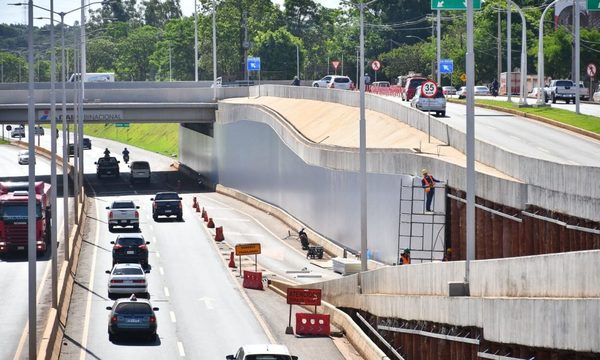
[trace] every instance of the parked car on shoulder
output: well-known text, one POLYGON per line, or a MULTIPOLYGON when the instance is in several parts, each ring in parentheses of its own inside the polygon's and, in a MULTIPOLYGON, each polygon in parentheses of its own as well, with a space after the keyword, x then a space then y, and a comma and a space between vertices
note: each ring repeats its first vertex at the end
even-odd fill
POLYGON ((353 82, 351 80, 348 76, 333 76, 327 86, 328 88, 333 89, 351 90, 353 86, 353 82))
POLYGON ((160 308, 152 306, 149 300, 143 299, 138 299, 134 294, 130 298, 116 300, 112 306, 106 307, 110 312, 108 326, 108 331, 109 341, 115 341, 117 336, 126 335, 137 335, 146 337, 150 341, 157 341, 157 319, 155 313, 160 308))
POLYGON ((108 215, 108 225, 109 231, 112 231, 115 226, 119 226, 124 227, 129 226, 133 226, 134 230, 139 230, 139 211, 138 213, 139 206, 136 206, 132 200, 116 200, 111 203, 112 204, 105 209, 109 210, 108 215))
POLYGON ((410 101, 415 94, 416 88, 426 81, 427 79, 423 77, 411 77, 406 80, 406 84, 404 89, 401 95, 402 100, 405 101, 410 101))
POLYGON ((411 106, 419 110, 424 111, 435 112, 436 115, 444 117, 446 113, 446 99, 441 88, 439 88, 434 96, 430 98, 423 96, 421 92, 421 85, 416 89, 414 97, 411 100, 411 106))
POLYGON ((148 288, 146 276, 148 270, 144 270, 140 264, 134 263, 126 263, 124 264, 117 264, 113 266, 112 270, 106 270, 106 273, 110 275, 108 281, 108 298, 113 299, 123 295, 128 297, 132 294, 141 297, 149 298, 148 288))
POLYGON ((334 75, 328 75, 326 76, 325 76, 319 80, 313 81, 312 86, 313 87, 321 87, 326 88, 331 80, 333 76, 334 75))
POLYGON ((451 86, 443 86, 442 89, 442 93, 447 96, 450 95, 456 95, 457 91, 455 87, 451 86))
POLYGON ((275 360, 297 360, 299 357, 290 355, 288 348, 284 345, 276 344, 252 344, 240 347, 235 355, 227 355, 225 360, 258 360, 262 359, 275 360))
POLYGON ((152 208, 152 215, 155 222, 159 216, 176 216, 178 221, 182 221, 182 207, 181 198, 178 193, 174 192, 159 192, 152 198, 149 200, 153 201, 152 208))
POLYGON ((142 267, 146 268, 148 264, 148 250, 147 246, 151 243, 144 240, 143 234, 135 233, 133 234, 122 234, 117 236, 116 240, 109 242, 113 245, 112 254, 112 265, 123 263, 139 263, 142 267))

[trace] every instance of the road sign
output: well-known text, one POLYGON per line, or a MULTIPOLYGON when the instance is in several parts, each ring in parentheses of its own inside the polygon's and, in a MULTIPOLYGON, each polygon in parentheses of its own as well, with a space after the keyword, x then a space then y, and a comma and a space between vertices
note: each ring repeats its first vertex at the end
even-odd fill
POLYGON ((453 60, 451 59, 440 59, 440 65, 439 63, 440 73, 453 73, 453 60))
POLYGON ((11 131, 12 130, 12 126, 11 125, 7 125, 6 128, 7 131, 11 131))
POLYGON ((464 72, 462 75, 461 73, 460 80, 464 82, 466 81, 466 75, 464 72))
POLYGON ((587 0, 587 10, 590 11, 600 11, 600 0, 587 0))
POLYGON ((381 67, 381 63, 377 60, 374 60, 371 65, 371 66, 374 71, 378 71, 381 67))
MULTIPOLYGON (((431 10, 466 10, 467 6, 467 0, 431 0, 431 10)), ((473 0, 473 6, 474 10, 481 10, 481 0, 473 0)), ((600 0, 587 0, 590 1, 600 1, 600 0)))
POLYGON ((251 58, 248 58, 247 61, 247 71, 259 71, 261 70, 261 66, 260 57, 255 57, 251 58))
POLYGON ((117 127, 128 128, 130 124, 128 123, 115 123, 115 127, 117 127))
POLYGON ((335 70, 337 70, 338 66, 340 65, 340 61, 334 60, 336 61, 331 61, 332 64, 335 70))
POLYGON ((248 243, 244 244, 237 244, 235 247, 235 255, 237 256, 252 255, 260 254, 261 252, 261 244, 259 243, 248 243))
POLYGON ((437 92, 438 87, 436 83, 433 81, 429 80, 424 82, 421 86, 421 92, 422 96, 429 98, 434 97, 437 92))
POLYGON ((588 75, 593 78, 596 75, 597 71, 596 65, 592 63, 591 63, 586 66, 587 73, 588 75))
POLYGON ((316 306, 321 305, 321 289, 313 289, 291 288, 287 288, 287 304, 292 305, 314 305, 316 306))

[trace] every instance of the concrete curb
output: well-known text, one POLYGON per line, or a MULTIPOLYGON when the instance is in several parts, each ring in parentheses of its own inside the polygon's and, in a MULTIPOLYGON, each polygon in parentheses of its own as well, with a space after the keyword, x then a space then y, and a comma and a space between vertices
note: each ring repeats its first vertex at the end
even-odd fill
MULTIPOLYGON (((482 104, 476 104, 476 107, 479 107, 488 109, 508 113, 519 116, 538 121, 554 126, 577 133, 578 134, 593 138, 593 139, 600 140, 600 135, 587 130, 581 129, 571 125, 562 123, 548 118, 537 115, 524 112, 512 109, 507 109, 502 107, 490 105, 482 104)), ((465 102, 454 99, 449 99, 446 101, 459 104, 463 104, 465 102)))
MULTIPOLYGON (((348 315, 327 302, 323 301, 321 303, 323 314, 329 314, 332 323, 341 329, 348 340, 359 354, 366 359, 389 359, 389 357, 380 349, 377 346, 348 315)), ((270 279, 269 288, 278 294, 285 297, 289 287, 296 287, 295 285, 279 280, 270 279)), ((312 307, 305 307, 307 310, 312 312, 312 307)))

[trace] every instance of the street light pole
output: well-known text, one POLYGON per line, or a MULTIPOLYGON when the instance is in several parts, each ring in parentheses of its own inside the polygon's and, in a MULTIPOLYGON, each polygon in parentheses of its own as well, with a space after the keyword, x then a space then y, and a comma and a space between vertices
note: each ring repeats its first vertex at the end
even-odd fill
POLYGON ((436 30, 437 40, 436 52, 437 66, 437 73, 436 71, 437 79, 437 84, 441 86, 440 60, 441 62, 441 20, 440 11, 438 8, 437 13, 437 26, 436 30))
POLYGON ((212 25, 213 59, 213 100, 217 102, 217 59, 216 36, 216 4, 215 0, 212 0, 213 9, 212 20, 212 25))
POLYGON ((466 73, 467 77, 466 82, 467 93, 466 122, 466 153, 467 161, 466 166, 467 170, 466 175, 466 198, 467 202, 466 213, 466 239, 467 251, 465 265, 465 283, 469 285, 470 277, 470 261, 474 260, 475 256, 475 162, 475 146, 474 135, 475 131, 474 110, 474 86, 475 82, 474 77, 475 72, 473 35, 474 29, 474 17, 473 0, 467 0, 467 41, 466 64, 466 73))
POLYGON ((197 23, 198 19, 197 14, 197 2, 198 1, 194 0, 194 42, 195 40, 194 51, 195 55, 194 66, 195 81, 198 82, 198 32, 197 23))
POLYGON ((85 30, 86 22, 85 12, 86 8, 85 0, 81 0, 81 73, 81 95, 79 125, 78 129, 79 131, 78 141, 76 148, 79 154, 79 172, 80 180, 79 184, 80 188, 78 194, 79 194, 80 202, 83 203, 84 166, 83 151, 83 131, 84 113, 85 89, 86 67, 86 28, 85 30))
POLYGON ((29 0, 28 3, 28 112, 28 149, 29 153, 28 172, 28 192, 29 194, 27 203, 28 215, 28 290, 28 351, 29 359, 36 359, 37 355, 36 350, 36 332, 37 328, 36 295, 36 215, 35 210, 36 206, 35 189, 35 152, 34 143, 35 139, 34 135, 35 121, 34 115, 35 109, 34 78, 34 73, 33 64, 34 60, 33 37, 33 0, 29 0))
POLYGON ((64 17, 65 12, 59 13, 61 20, 61 53, 62 99, 62 107, 61 111, 62 115, 62 122, 63 150, 62 154, 63 198, 63 228, 64 252, 65 260, 69 260, 70 257, 69 240, 68 204, 69 198, 68 175, 68 126, 66 112, 66 83, 65 48, 64 17))
POLYGON ((56 74, 55 40, 54 27, 54 1, 50 0, 50 21, 51 53, 51 107, 50 111, 51 123, 51 165, 51 187, 52 191, 51 198, 51 245, 52 267, 52 307, 56 309, 58 306, 57 291, 58 287, 57 270, 57 186, 56 157, 57 150, 56 131, 56 94, 55 90, 56 74))
POLYGON ((580 25, 579 0, 573 0, 574 4, 574 10, 575 14, 574 18, 575 38, 574 40, 575 44, 575 67, 574 65, 575 72, 574 77, 575 81, 576 95, 575 101, 576 107, 576 113, 580 115, 580 51, 580 25))
POLYGON ((512 87, 512 66, 511 62, 512 58, 512 48, 511 44, 512 40, 511 30, 512 24, 511 25, 512 19, 511 20, 512 12, 512 4, 511 0, 507 0, 507 76, 506 81, 507 97, 507 101, 511 103, 512 87))
POLYGON ((297 73, 296 75, 299 80, 300 78, 299 61, 299 48, 297 44, 296 45, 296 55, 297 69, 297 73))
POLYGON ((521 52, 520 79, 520 91, 519 106, 525 106, 527 105, 525 88, 526 84, 527 66, 527 57, 526 34, 526 22, 524 14, 520 7, 512 2, 515 6, 520 15, 522 22, 522 29, 521 52))
POLYGON ((538 89, 536 105, 541 106, 545 104, 545 94, 543 93, 544 85, 544 54, 543 41, 544 21, 547 11, 553 7, 559 0, 555 0, 547 6, 544 10, 540 19, 539 25, 538 38, 538 89))

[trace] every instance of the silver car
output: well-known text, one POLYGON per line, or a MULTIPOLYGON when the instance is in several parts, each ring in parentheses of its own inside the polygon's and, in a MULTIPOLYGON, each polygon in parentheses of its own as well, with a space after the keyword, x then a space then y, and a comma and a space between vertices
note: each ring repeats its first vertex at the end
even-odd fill
POLYGON ((29 164, 29 152, 27 151, 20 151, 18 155, 18 163, 21 165, 25 165, 29 164))
POLYGON ((146 273, 149 271, 145 271, 140 264, 134 263, 127 263, 123 264, 115 264, 112 270, 106 270, 106 273, 110 275, 108 281, 108 296, 110 300, 120 295, 124 295, 128 297, 132 294, 142 297, 149 298, 148 287, 146 277, 146 273))
POLYGON ((593 101, 599 103, 600 103, 600 85, 599 85, 596 91, 595 93, 594 91, 593 97, 593 101))
POLYGON ((431 98, 424 97, 421 93, 421 85, 416 89, 414 97, 411 100, 411 106, 419 110, 424 111, 435 112, 437 116, 441 116, 444 117, 446 113, 446 99, 441 88, 439 87, 435 95, 431 98))

